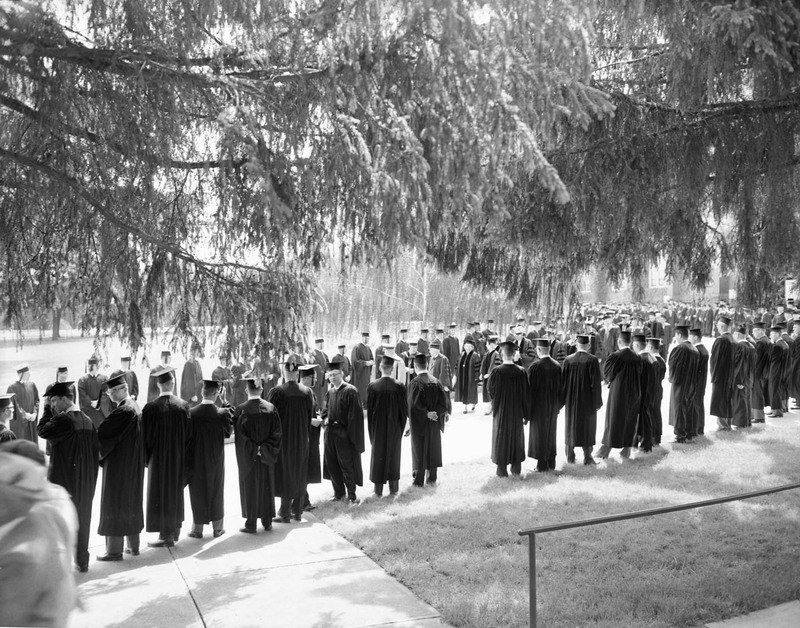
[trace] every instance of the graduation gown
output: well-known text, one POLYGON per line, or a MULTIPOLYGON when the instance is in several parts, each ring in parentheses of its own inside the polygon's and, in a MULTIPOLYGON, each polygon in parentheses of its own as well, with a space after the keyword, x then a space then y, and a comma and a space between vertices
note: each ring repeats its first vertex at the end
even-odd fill
POLYGON ((322 351, 315 349, 313 353, 314 363, 317 367, 316 380, 313 390, 315 397, 318 399, 324 398, 328 386, 328 382, 325 376, 329 360, 327 355, 322 351))
POLYGON ((452 375, 450 363, 446 356, 440 353, 439 355, 431 359, 429 371, 431 376, 437 379, 449 393, 449 391, 452 387, 452 375))
POLYGON ((187 445, 187 457, 186 462, 190 499, 194 524, 205 524, 224 518, 224 484, 225 474, 224 441, 232 432, 231 416, 233 411, 232 407, 219 408, 213 404, 201 402, 190 410, 191 436, 187 445))
POLYGON ((742 340, 736 343, 736 349, 734 355, 734 390, 732 424, 741 428, 750 426, 752 422, 751 400, 756 358, 756 349, 746 340, 742 340))
POLYGON ((698 350, 688 341, 684 341, 673 348, 670 352, 668 360, 669 372, 669 381, 672 385, 669 412, 669 424, 675 428, 673 433, 681 439, 692 435, 695 407, 694 402, 697 386, 698 363, 700 359, 698 350))
POLYGON ((532 364, 527 371, 529 403, 529 412, 527 417, 530 423, 528 456, 536 459, 545 461, 554 460, 556 456, 557 440, 556 432, 558 415, 564 404, 564 393, 562 385, 562 368, 557 361, 546 355, 532 364))
POLYGON ((101 373, 93 375, 87 373, 79 379, 77 384, 78 390, 78 401, 80 409, 85 415, 89 417, 93 424, 97 427, 111 411, 111 401, 105 393, 107 377, 101 373), (92 407, 91 402, 97 401, 96 407, 92 407))
POLYGON ((478 396, 477 389, 480 376, 480 355, 475 351, 468 352, 462 351, 457 363, 455 391, 455 401, 467 404, 477 404, 478 400, 478 396))
MULTIPOLYGON (((365 449, 363 408, 360 399, 359 391, 352 385, 343 383, 338 390, 329 387, 325 400, 322 416, 328 420, 329 424, 337 423, 345 428, 347 435, 347 440, 351 450, 353 463, 352 476, 357 486, 363 486, 363 471, 361 456, 365 449)), ((323 461, 323 478, 331 480, 331 476, 327 468, 328 464, 327 455, 323 461)), ((325 439, 331 438, 326 430, 325 439)))
POLYGON ((435 469, 442 466, 442 459, 441 434, 444 432, 448 405, 444 389, 440 382, 432 377, 427 373, 421 373, 410 381, 408 388, 408 409, 410 421, 410 427, 412 462, 412 469, 418 473, 427 470, 435 469), (431 421, 426 414, 431 411, 437 412, 438 421, 431 421))
POLYGON ((148 470, 146 518, 146 531, 168 535, 173 534, 180 528, 184 518, 184 492, 186 469, 186 450, 191 437, 191 425, 188 404, 173 394, 165 394, 146 404, 142 410, 142 428, 145 451, 145 458, 148 470))
POLYGON ((129 370, 125 373, 124 378, 128 386, 129 394, 133 400, 137 400, 139 393, 139 387, 138 378, 135 372, 131 370, 129 370))
POLYGON ((736 344, 729 332, 718 336, 712 347, 709 364, 712 387, 710 414, 717 417, 730 418, 733 413, 732 409, 734 366, 734 355, 736 344))
POLYGON ((756 362, 754 370, 754 378, 751 402, 753 409, 763 410, 765 406, 769 404, 768 388, 769 376, 770 356, 772 344, 769 338, 765 336, 761 336, 756 342, 756 362))
POLYGON ((451 366, 455 366, 457 364, 460 353, 460 347, 458 338, 451 336, 446 336, 442 342, 442 352, 448 359, 451 366))
POLYGON ((709 353, 707 348, 701 343, 694 346, 698 352, 698 366, 695 387, 692 435, 700 435, 704 434, 705 420, 705 395, 707 386, 709 365, 709 353))
POLYGON ((586 352, 580 351, 565 359, 562 369, 562 382, 565 411, 565 443, 567 447, 593 447, 596 441, 597 419, 597 411, 603 406, 601 389, 602 379, 598 358, 586 352))
POLYGON ((76 552, 76 564, 87 565, 89 560, 88 545, 91 521, 91 513, 98 472, 99 458, 99 445, 95 426, 89 418, 74 405, 71 409, 48 419, 38 426, 38 435, 52 443, 52 452, 48 474, 48 480, 65 488, 70 495, 77 511, 79 525, 76 552))
POLYGON ((528 416, 528 384, 527 375, 524 369, 514 364, 504 363, 494 369, 487 382, 491 397, 493 420, 491 460, 499 466, 519 463, 525 460, 524 423, 528 416))
POLYGON ((37 421, 40 401, 37 387, 32 381, 24 382, 17 381, 8 386, 7 393, 14 393, 13 403, 14 409, 13 416, 9 423, 9 427, 18 439, 23 439, 38 443, 37 430, 37 421), (35 416, 33 421, 29 421, 24 417, 24 413, 31 413, 35 416))
MULTIPOLYGON (((482 382, 486 384, 489 376, 493 370, 502 363, 499 350, 496 346, 494 349, 485 353, 481 361, 480 377, 482 382)), ((485 402, 489 402, 491 398, 489 393, 488 386, 484 385, 482 392, 482 400, 485 402)))
POLYGON ((261 519, 262 523, 268 525, 275 514, 274 496, 275 490, 274 466, 281 448, 281 419, 274 405, 262 399, 249 399, 244 403, 237 407, 234 416, 235 438, 242 516, 247 520, 261 519))
POLYGON ((663 420, 661 408, 663 399, 663 381, 666 375, 667 369, 667 364, 660 354, 653 356, 655 360, 654 365, 655 388, 652 403, 653 429, 653 438, 654 444, 660 444, 663 431, 663 420))
POLYGON ((636 433, 639 440, 644 448, 650 448, 654 441, 654 423, 653 402, 655 395, 657 373, 656 360, 654 356, 647 352, 643 352, 638 354, 642 364, 641 385, 641 396, 639 408, 639 415, 636 433))
POLYGON ((267 400, 275 406, 281 421, 281 445, 275 465, 275 496, 291 499, 303 494, 306 490, 308 481, 311 419, 314 415, 316 398, 312 389, 295 381, 289 381, 271 390, 267 400))
POLYGON ((141 424, 141 410, 132 398, 128 397, 115 408, 97 429, 100 451, 100 464, 103 468, 100 516, 98 534, 105 536, 125 536, 139 534, 144 527, 143 506, 144 452, 141 424))
POLYGON ((784 372, 789 361, 789 349, 784 340, 780 337, 777 341, 773 342, 770 354, 770 360, 768 382, 768 395, 770 408, 773 410, 781 411, 783 402, 786 398, 784 384, 784 372))
POLYGON ((352 385, 355 386, 358 392, 362 406, 366 401, 366 391, 371 379, 372 367, 365 363, 369 361, 373 361, 373 354, 371 349, 363 343, 358 343, 353 349, 351 353, 352 375, 352 385))
POLYGON ((601 442, 605 445, 614 448, 631 447, 634 443, 641 396, 641 378, 642 364, 638 355, 631 348, 627 347, 611 354, 607 359, 604 365, 604 376, 609 386, 608 402, 606 408, 606 419, 604 435, 601 442))
POLYGON ((180 397, 185 401, 191 405, 199 404, 202 400, 202 391, 203 381, 202 368, 199 362, 190 360, 185 362, 181 376, 180 391, 180 397), (194 401, 191 397, 195 397, 194 401))
POLYGON ((390 377, 382 377, 368 385, 367 396, 367 424, 371 447, 370 471, 369 480, 379 485, 389 481, 400 480, 401 444, 408 411, 407 391, 405 385, 399 383, 390 377))

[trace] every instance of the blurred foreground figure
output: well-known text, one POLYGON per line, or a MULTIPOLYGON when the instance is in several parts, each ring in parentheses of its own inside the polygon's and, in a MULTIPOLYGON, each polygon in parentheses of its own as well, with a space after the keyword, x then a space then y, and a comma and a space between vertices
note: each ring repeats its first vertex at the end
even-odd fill
POLYGON ((17 441, 0 446, 0 530, 0 626, 65 626, 69 614, 76 604, 76 585, 71 573, 71 565, 78 525, 75 509, 66 490, 47 481, 43 461, 37 462, 25 456, 29 454, 35 459, 36 452, 10 452, 26 445, 38 450, 34 444, 17 441))

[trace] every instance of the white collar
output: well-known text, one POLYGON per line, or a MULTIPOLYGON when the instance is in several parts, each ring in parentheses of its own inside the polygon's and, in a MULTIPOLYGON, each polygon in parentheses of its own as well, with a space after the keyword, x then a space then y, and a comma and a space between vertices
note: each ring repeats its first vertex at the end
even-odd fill
POLYGON ((200 405, 215 405, 215 400, 208 400, 204 398, 201 402, 200 405))

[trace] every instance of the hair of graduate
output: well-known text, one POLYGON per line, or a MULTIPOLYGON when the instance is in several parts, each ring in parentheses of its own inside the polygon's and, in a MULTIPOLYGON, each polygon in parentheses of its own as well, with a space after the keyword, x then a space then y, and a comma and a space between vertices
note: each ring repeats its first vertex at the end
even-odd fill
POLYGON ((219 384, 207 384, 203 383, 202 392, 203 396, 215 394, 219 391, 219 384))
POLYGON ((512 358, 514 355, 517 349, 514 345, 504 344, 501 347, 501 352, 505 358, 512 358))
POLYGON ((689 337, 689 333, 688 331, 684 331, 680 329, 676 329, 675 331, 675 335, 680 337, 684 339, 688 339, 689 337))
POLYGON ((423 354, 419 353, 414 356, 414 365, 419 366, 426 369, 428 365, 427 356, 423 354))
POLYGON ((66 394, 60 395, 54 395, 56 396, 63 397, 67 398, 71 400, 74 400, 74 396, 73 392, 72 387, 69 387, 66 394))
POLYGON ((248 392, 255 392, 262 389, 261 379, 252 380, 254 379, 246 379, 246 388, 248 392))
MULTIPOLYGON (((382 360, 379 366, 381 372, 387 374, 392 372, 394 368, 394 364, 384 363, 382 360)), ((416 357, 415 360, 416 362, 416 357)))

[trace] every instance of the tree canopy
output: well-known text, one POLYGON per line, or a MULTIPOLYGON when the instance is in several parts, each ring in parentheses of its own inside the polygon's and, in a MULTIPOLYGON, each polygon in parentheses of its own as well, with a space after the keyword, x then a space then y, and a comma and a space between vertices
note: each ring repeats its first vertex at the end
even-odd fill
POLYGON ((290 1, 73 0, 46 3, 0 2, 0 245, 6 321, 17 325, 26 311, 46 311, 66 299, 86 328, 124 336, 134 349, 148 340, 146 330, 168 325, 177 339, 216 338, 230 348, 267 347, 302 332, 305 318, 319 302, 314 277, 332 256, 347 264, 391 264, 402 250, 412 249, 477 284, 503 287, 514 301, 549 308, 569 297, 582 271, 604 268, 612 280, 635 275, 662 254, 673 272, 685 269, 698 286, 706 281, 714 259, 738 271, 744 295, 755 300, 782 274, 797 267, 796 140, 800 13, 793 1, 729 2, 570 0, 354 0, 290 1))

